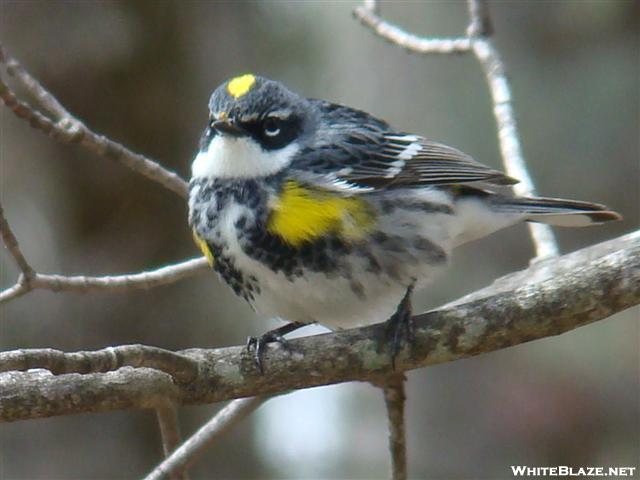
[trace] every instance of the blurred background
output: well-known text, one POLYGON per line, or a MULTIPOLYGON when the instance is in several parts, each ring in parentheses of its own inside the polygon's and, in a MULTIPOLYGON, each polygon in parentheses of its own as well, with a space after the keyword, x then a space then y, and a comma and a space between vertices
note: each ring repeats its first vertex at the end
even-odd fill
MULTIPOLYGON (((352 18, 353 2, 0 1, 0 41, 73 112, 95 130, 153 158, 186 178, 206 118, 208 96, 219 83, 240 73, 254 72, 280 80, 297 92, 352 105, 386 119, 399 129, 416 132, 470 153, 481 162, 500 168, 495 126, 485 79, 473 56, 413 56, 373 36, 352 18)), ((435 479, 512 478, 510 465, 638 466, 640 455, 640 378, 638 308, 562 336, 408 373, 408 440, 411 477, 435 479)), ((540 194, 602 202, 625 215, 623 222, 589 229, 556 230, 565 253, 639 228, 640 2, 632 1, 503 1, 492 3, 496 42, 508 66, 525 155, 540 194)), ((5 212, 30 262, 38 271, 90 275, 122 273, 154 268, 197 255, 187 224, 185 203, 172 193, 119 165, 72 146, 59 145, 0 107, 0 192, 5 212)), ((211 273, 147 292, 84 295, 35 292, 0 309, 0 349, 50 347, 71 351, 140 342, 172 349, 233 345, 277 325, 256 315, 211 273)), ((375 479, 387 476, 386 421, 381 393, 364 383, 307 390, 272 400, 206 452, 192 470, 192 478, 271 478, 375 479)), ((135 478, 147 473, 162 456, 156 417, 150 410, 72 416, 5 424, 0 427, 0 477, 8 479, 135 478)), ((490 283, 494 278, 527 265, 533 250, 525 227, 516 227, 459 250, 450 272, 417 298, 416 311, 435 306, 490 283)), ((399 2, 382 2, 384 16, 415 33, 435 36, 458 35, 467 27, 466 5, 460 1, 399 2)), ((180 408, 183 433, 189 435, 221 406, 180 408)), ((1 287, 11 286, 19 273, 4 250, 0 253, 1 287)))

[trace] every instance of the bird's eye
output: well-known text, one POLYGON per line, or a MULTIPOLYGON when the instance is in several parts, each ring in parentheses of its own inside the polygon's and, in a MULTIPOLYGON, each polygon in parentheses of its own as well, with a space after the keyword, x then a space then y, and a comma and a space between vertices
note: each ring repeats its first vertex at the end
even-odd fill
POLYGON ((280 120, 272 117, 267 117, 263 123, 263 130, 265 135, 269 137, 274 137, 280 134, 281 128, 280 120))

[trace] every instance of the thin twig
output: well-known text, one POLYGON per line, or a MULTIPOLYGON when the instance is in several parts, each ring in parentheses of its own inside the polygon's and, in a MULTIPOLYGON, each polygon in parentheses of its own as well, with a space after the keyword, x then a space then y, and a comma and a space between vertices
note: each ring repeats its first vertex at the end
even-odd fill
POLYGON ((70 118, 72 116, 56 98, 42 86, 38 80, 31 76, 17 60, 6 53, 2 44, 0 44, 0 64, 4 64, 9 75, 17 79, 20 84, 29 92, 48 113, 57 118, 70 118))
POLYGON ((150 289, 158 286, 170 284, 197 274, 209 271, 209 267, 204 257, 187 260, 176 264, 163 267, 154 270, 130 274, 111 276, 68 276, 53 274, 47 274, 35 273, 27 285, 21 281, 4 291, 0 292, 0 304, 8 301, 36 289, 47 290, 55 292, 71 292, 82 293, 103 291, 104 292, 118 292, 139 289, 150 289))
MULTIPOLYGON (((415 335, 411 348, 402 350, 395 359, 396 372, 392 367, 387 343, 380 340, 385 337, 385 324, 290 340, 287 349, 271 344, 266 347, 263 358, 264 372, 257 370, 253 357, 244 346, 215 349, 188 349, 176 353, 197 363, 197 378, 186 385, 173 382, 169 376, 150 368, 122 368, 104 373, 52 375, 42 370, 0 373, 0 422, 67 414, 138 408, 155 408, 159 398, 171 398, 178 405, 200 404, 259 395, 270 395, 303 388, 353 381, 371 381, 394 373, 473 356, 565 332, 608 317, 640 303, 640 231, 569 254, 537 262, 525 270, 503 277, 492 286, 475 293, 464 303, 446 306, 414 317, 415 335)), ((8 363, 2 358, 11 352, 0 353, 0 364, 6 370, 8 363)), ((30 357, 29 349, 20 353, 30 357)), ((26 359, 21 365, 27 367, 26 359)))
MULTIPOLYGON (((171 402, 165 402, 165 404, 156 407, 156 414, 159 424, 164 453, 165 457, 169 457, 170 455, 178 446, 182 442, 176 406, 171 402)), ((185 469, 177 469, 168 477, 174 480, 188 480, 188 475, 185 469)))
MULTIPOLYGON (((479 36, 473 37, 473 52, 483 68, 488 84, 494 107, 494 114, 497 126, 499 143, 506 174, 517 179, 521 182, 513 186, 514 191, 520 196, 536 196, 535 187, 531 176, 528 171, 522 151, 512 103, 511 91, 504 65, 499 53, 487 35, 491 32, 488 9, 485 0, 468 0, 471 21, 468 31, 479 36)), ((529 230, 536 250, 536 260, 558 255, 559 251, 554 234, 550 226, 542 223, 528 223, 529 230)))
POLYGON ((379 12, 379 1, 377 0, 363 0, 364 8, 376 14, 379 12))
POLYGON ((386 21, 377 15, 376 11, 366 4, 359 6, 354 9, 354 15, 361 23, 369 28, 378 36, 411 52, 423 54, 451 54, 468 52, 471 48, 471 44, 470 39, 465 37, 449 38, 426 38, 411 34, 400 28, 386 21))
POLYGON ((170 478, 173 473, 186 469, 204 450, 238 422, 246 417, 266 401, 270 397, 251 397, 232 401, 188 439, 183 444, 146 476, 144 480, 157 480, 170 478))
MULTIPOLYGON (((493 31, 488 7, 485 0, 468 0, 470 22, 465 36, 456 38, 441 38, 423 37, 409 33, 383 19, 377 14, 378 2, 365 2, 354 10, 355 17, 380 37, 409 51, 424 54, 445 54, 473 52, 481 64, 487 80, 494 107, 494 114, 497 125, 499 143, 504 167, 508 175, 521 181, 513 187, 516 194, 526 196, 535 196, 535 188, 522 153, 512 103, 511 92, 503 61, 489 38, 493 31)), ((536 260, 558 255, 558 247, 551 227, 545 224, 528 223, 536 254, 536 260)))
MULTIPOLYGON (((0 66, 4 65, 8 73, 30 93, 47 112, 55 117, 54 120, 20 100, 0 77, 0 98, 13 113, 29 122, 31 126, 44 132, 63 143, 78 143, 93 151, 122 163, 184 197, 187 191, 186 182, 173 173, 145 157, 134 153, 117 143, 88 129, 82 122, 68 112, 55 97, 24 69, 16 59, 9 56, 0 43, 0 66)), ((85 276, 67 276, 36 273, 21 252, 18 242, 7 221, 0 204, 0 233, 5 244, 21 270, 22 274, 16 284, 0 292, 0 304, 17 298, 35 289, 82 292, 95 291, 120 291, 138 288, 147 289, 160 285, 167 284, 206 270, 206 262, 202 259, 195 259, 148 272, 116 276, 89 277, 85 276)))
POLYGON ((493 34, 493 27, 487 2, 483 0, 468 0, 467 4, 470 22, 466 32, 467 36, 471 38, 474 38, 482 36, 489 36, 493 34))
POLYGON ((156 369, 172 376, 177 383, 189 383, 196 379, 199 373, 198 361, 184 355, 156 347, 141 345, 122 345, 114 347, 109 347, 95 351, 87 351, 68 353, 48 348, 26 350, 22 349, 4 352, 0 352, 0 372, 15 371, 24 371, 32 369, 46 369, 56 375, 75 373, 79 374, 111 372, 126 366, 139 368, 144 367, 156 369))
POLYGON ((19 244, 4 215, 4 211, 0 203, 0 235, 7 249, 16 262, 24 277, 23 281, 21 283, 28 283, 34 275, 35 273, 32 267, 28 263, 21 250, 19 244))
POLYGON ((0 304, 6 303, 23 295, 32 290, 26 283, 19 280, 16 284, 0 292, 0 304))
POLYGON ((384 396, 387 413, 389 433, 389 447, 391 458, 391 476, 392 480, 406 480, 408 476, 406 446, 405 423, 405 418, 404 414, 406 397, 405 390, 405 377, 403 373, 389 376, 383 387, 384 396))
POLYGON ((175 264, 144 272, 112 276, 99 276, 95 277, 85 276, 68 276, 41 274, 37 274, 33 280, 34 288, 51 290, 56 292, 65 291, 70 291, 84 293, 94 291, 122 291, 132 289, 150 289, 157 286, 169 284, 188 277, 198 273, 204 273, 210 270, 204 257, 191 259, 175 264))
POLYGON ((0 63, 6 65, 8 71, 33 97, 37 99, 46 110, 55 117, 55 121, 20 100, 4 81, 0 80, 0 98, 14 114, 28 122, 33 127, 47 134, 53 138, 63 143, 78 144, 93 152, 121 163, 136 172, 156 182, 183 197, 187 196, 187 183, 176 174, 166 169, 156 162, 140 154, 135 153, 118 143, 89 129, 84 123, 64 109, 57 99, 38 82, 13 58, 11 58, 0 44, 0 63))

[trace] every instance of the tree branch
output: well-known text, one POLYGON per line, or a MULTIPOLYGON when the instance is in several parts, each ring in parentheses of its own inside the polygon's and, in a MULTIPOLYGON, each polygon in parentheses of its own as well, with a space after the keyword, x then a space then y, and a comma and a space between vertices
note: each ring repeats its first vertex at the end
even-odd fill
MULTIPOLYGON (((186 182, 173 173, 165 169, 158 164, 139 154, 134 153, 117 143, 88 129, 82 122, 72 115, 34 78, 21 66, 17 60, 9 56, 0 43, 0 65, 4 64, 8 73, 33 96, 48 113, 56 118, 56 122, 18 99, 12 90, 0 79, 0 97, 8 108, 19 117, 28 121, 30 125, 65 143, 78 143, 92 151, 120 162, 137 172, 155 181, 184 197, 187 191, 186 182)), ((83 292, 102 290, 117 291, 139 288, 147 289, 156 286, 171 283, 206 269, 206 262, 202 259, 195 259, 152 271, 126 275, 96 277, 51 275, 36 273, 27 261, 20 249, 16 238, 11 230, 0 204, 0 233, 7 248, 15 260, 22 273, 16 284, 0 293, 0 303, 4 303, 23 295, 34 289, 83 292)))
POLYGON ((471 50, 471 43, 470 39, 466 37, 448 38, 427 38, 414 35, 386 21, 377 14, 377 2, 365 2, 364 4, 355 8, 353 13, 356 18, 365 26, 369 28, 377 35, 389 42, 399 46, 413 53, 428 54, 448 54, 465 53, 471 50))
POLYGON ((468 38, 485 37, 493 35, 493 27, 488 6, 488 2, 485 0, 467 0, 468 13, 470 21, 466 33, 468 38))
POLYGON ((183 383, 190 383, 198 377, 198 362, 190 357, 156 347, 141 345, 123 345, 125 346, 108 347, 99 351, 66 353, 58 350, 48 348, 27 350, 23 349, 0 353, 0 372, 15 371, 24 371, 34 369, 45 369, 55 375, 74 373, 82 374, 114 371, 124 366, 137 367, 149 367, 171 375, 176 382, 183 383))
POLYGON ((19 100, 15 94, 0 77, 0 98, 11 111, 17 116, 28 122, 31 126, 43 132, 62 143, 77 144, 97 154, 118 162, 126 166, 132 170, 158 183, 182 197, 187 197, 187 183, 175 173, 166 169, 156 162, 140 154, 133 152, 122 145, 89 129, 84 123, 67 111, 53 95, 49 92, 22 67, 16 59, 9 56, 0 43, 0 66, 4 64, 8 74, 13 76, 17 82, 31 94, 54 119, 50 118, 26 103, 19 100))
MULTIPOLYGON (((469 16, 469 23, 465 37, 455 38, 426 38, 411 34, 383 20, 379 15, 379 2, 375 0, 364 0, 363 5, 355 8, 353 15, 378 36, 411 52, 426 54, 446 54, 474 52, 483 69, 491 94, 498 131, 498 139, 505 169, 510 176, 519 179, 520 183, 513 187, 516 194, 524 196, 535 196, 535 189, 521 150, 517 127, 513 111, 510 89, 503 62, 489 38, 493 31, 489 10, 486 0, 467 0, 469 16)), ((396 383, 395 387, 385 387, 384 390, 389 420, 390 436, 390 447, 392 458, 392 478, 407 478, 405 441, 403 421, 404 391, 403 383, 396 383)), ((529 223, 528 227, 535 247, 537 261, 558 255, 559 251, 551 226, 539 223, 529 223)))
MULTIPOLYGON (((522 196, 536 196, 535 186, 526 165, 522 150, 512 104, 511 89, 504 64, 499 53, 488 36, 492 31, 486 0, 468 0, 469 9, 471 20, 468 30, 468 35, 474 35, 472 44, 473 52, 483 68, 488 84, 494 107, 494 114, 497 126, 499 143, 504 166, 507 174, 521 181, 513 186, 515 193, 522 196)), ((541 259, 558 255, 559 251, 554 233, 548 224, 529 222, 528 226, 536 251, 536 259, 541 259)))
POLYGON ((168 457, 146 476, 144 480, 156 480, 165 479, 183 471, 210 445, 238 422, 245 418, 266 401, 269 397, 252 397, 235 400, 227 405, 168 457))
MULTIPOLYGON (((377 381, 393 373, 383 324, 358 329, 291 340, 289 351, 270 344, 265 352, 264 375, 256 369, 252 356, 241 346, 216 349, 190 349, 176 353, 198 364, 197 378, 186 385, 174 382, 169 375, 149 368, 123 368, 105 373, 53 375, 42 370, 0 373, 0 420, 8 421, 75 413, 155 407, 159 398, 170 399, 178 404, 200 404, 250 396, 273 394, 291 390, 350 381, 377 381)), ((415 317, 416 337, 411 351, 401 351, 396 360, 397 370, 402 371, 473 356, 561 333, 603 319, 640 303, 640 231, 560 257, 541 261, 526 270, 502 278, 492 286, 451 305, 415 317)), ((14 352, 0 353, 0 365, 6 365, 14 352)))
POLYGON ((405 388, 406 379, 404 374, 397 374, 389 377, 383 388, 385 402, 387 413, 389 433, 389 445, 391 460, 391 480, 406 480, 408 475, 407 464, 405 424, 405 403, 406 399, 405 388))
POLYGON ((71 292, 82 293, 103 291, 112 292, 126 291, 134 289, 150 289, 158 286, 170 284, 191 276, 210 271, 205 257, 201 257, 184 261, 180 263, 159 268, 155 270, 130 274, 111 276, 66 276, 54 274, 46 274, 34 273, 27 283, 22 276, 16 284, 0 293, 0 304, 4 303, 27 293, 32 290, 37 289, 47 290, 55 292, 71 292))
POLYGON ((27 284, 23 276, 21 275, 16 283, 12 286, 0 292, 0 304, 8 302, 21 296, 32 290, 27 284))
MULTIPOLYGON (((156 408, 156 413, 160 429, 164 453, 165 457, 169 457, 174 450, 181 444, 181 437, 176 407, 173 403, 168 402, 156 408)), ((177 469, 168 476, 171 480, 188 480, 188 475, 185 469, 177 469)))
MULTIPOLYGON (((26 120, 34 127, 65 143, 78 143, 90 150, 124 164, 133 170, 157 182, 185 198, 188 184, 174 173, 165 169, 155 162, 139 154, 132 152, 121 145, 101 135, 95 133, 65 109, 54 96, 24 69, 16 59, 9 56, 0 43, 0 66, 4 65, 8 74, 24 87, 55 120, 52 119, 18 99, 13 91, 0 79, 0 98, 13 113, 26 120)), ((22 273, 14 285, 0 292, 0 304, 13 300, 35 289, 43 289, 57 292, 62 291, 87 292, 92 291, 120 291, 138 288, 146 289, 174 282, 207 269, 206 260, 196 259, 146 272, 116 276, 103 276, 97 277, 52 275, 36 273, 23 254, 0 205, 0 235, 9 252, 15 260, 22 273)))
MULTIPOLYGON (((487 81, 492 99, 498 132, 498 138, 505 171, 510 176, 521 181, 513 187, 516 194, 523 196, 535 196, 535 187, 523 156, 513 109, 510 85, 506 75, 504 63, 489 37, 493 33, 488 6, 486 0, 467 0, 470 21, 466 36, 457 38, 442 38, 422 37, 411 34, 385 21, 377 14, 378 2, 366 2, 354 10, 354 16, 378 36, 411 52, 423 54, 445 54, 473 52, 481 65, 487 81)), ((551 226, 539 223, 529 223, 528 227, 535 247, 537 260, 558 255, 559 251, 551 226)))
POLYGON ((22 272, 23 279, 22 279, 21 283, 28 283, 35 273, 33 269, 27 261, 22 252, 19 246, 19 244, 4 215, 4 211, 0 202, 0 235, 7 249, 15 261, 17 265, 22 272))

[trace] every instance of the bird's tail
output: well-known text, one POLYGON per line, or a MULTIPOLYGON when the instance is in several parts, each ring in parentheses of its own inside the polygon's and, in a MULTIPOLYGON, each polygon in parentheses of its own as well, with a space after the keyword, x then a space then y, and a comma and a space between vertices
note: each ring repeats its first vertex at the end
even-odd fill
POLYGON ((492 203, 495 209, 506 213, 523 214, 526 221, 543 223, 556 226, 569 227, 583 227, 622 219, 620 215, 603 205, 589 202, 543 197, 530 197, 510 198, 497 196, 492 199, 492 203))

